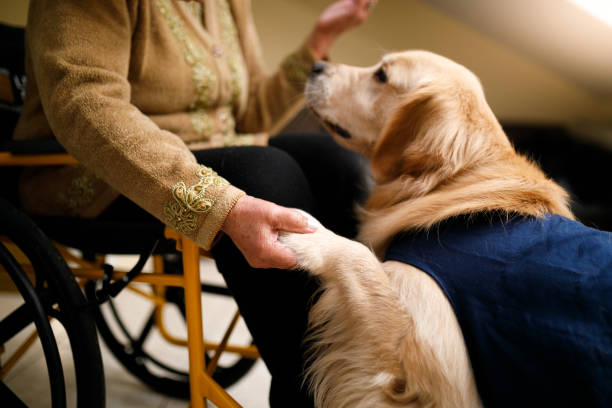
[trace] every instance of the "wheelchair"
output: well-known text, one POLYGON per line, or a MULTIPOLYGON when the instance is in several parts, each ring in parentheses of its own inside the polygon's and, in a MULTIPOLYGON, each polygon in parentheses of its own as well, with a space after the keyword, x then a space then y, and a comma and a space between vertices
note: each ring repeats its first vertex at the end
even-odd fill
POLYGON ((216 342, 204 340, 202 317, 202 292, 218 296, 232 296, 226 287, 202 282, 200 271, 201 256, 210 257, 193 242, 161 224, 106 222, 68 217, 30 217, 19 210, 14 196, 4 193, 16 190, 17 174, 24 166, 76 164, 56 141, 18 142, 9 140, 17 120, 23 100, 24 68, 24 29, 0 25, 0 60, 5 67, 0 68, 0 177, 3 192, 0 196, 0 278, 19 293, 22 302, 10 311, 3 311, 0 323, 0 398, 11 406, 25 406, 22 400, 4 381, 27 350, 39 337, 47 370, 52 407, 63 407, 74 397, 66 393, 65 369, 73 369, 76 380, 76 402, 78 406, 101 407, 105 405, 104 369, 98 339, 98 333, 114 356, 127 370, 156 391, 173 397, 188 398, 193 408, 204 407, 207 399, 220 408, 241 406, 224 390, 245 375, 259 356, 254 344, 229 344, 230 337, 239 319, 239 311, 232 316, 221 339, 216 342), (141 327, 128 327, 125 316, 130 310, 120 303, 126 292, 150 304, 141 327), (168 345, 169 349, 186 348, 185 367, 176 363, 177 358, 156 355, 146 347, 152 336, 168 345), (52 324, 61 326, 69 339, 73 364, 63 366, 52 324), (122 271, 112 265, 109 255, 137 255, 138 261, 128 270, 122 271), (18 337, 21 342, 8 357, 5 345, 18 337), (171 311, 183 319, 167 319, 171 311), (103 243, 91 237, 109 237, 103 243), (34 331, 24 334, 33 323, 34 331))

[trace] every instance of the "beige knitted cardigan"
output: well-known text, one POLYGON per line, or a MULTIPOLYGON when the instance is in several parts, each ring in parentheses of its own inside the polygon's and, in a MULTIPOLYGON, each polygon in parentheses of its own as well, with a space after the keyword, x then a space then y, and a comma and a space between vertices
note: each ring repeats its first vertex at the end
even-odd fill
POLYGON ((203 6, 176 0, 31 0, 26 37, 27 52, 26 69, 28 81, 23 112, 14 135, 16 139, 40 139, 54 137, 83 165, 27 169, 20 180, 20 197, 27 211, 41 215, 74 215, 94 218, 122 194, 164 222, 192 239, 205 249, 210 248, 227 215, 243 192, 230 184, 213 170, 197 163, 190 149, 246 144, 266 144, 265 131, 276 123, 290 107, 301 99, 303 85, 314 60, 304 45, 287 58, 275 74, 268 76, 263 73, 260 48, 250 9, 250 0, 207 0, 203 6))

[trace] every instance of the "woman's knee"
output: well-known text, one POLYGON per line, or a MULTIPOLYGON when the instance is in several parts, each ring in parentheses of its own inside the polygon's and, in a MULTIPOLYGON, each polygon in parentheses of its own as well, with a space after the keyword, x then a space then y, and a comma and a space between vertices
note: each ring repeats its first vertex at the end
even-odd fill
POLYGON ((244 190, 247 194, 285 206, 301 208, 309 211, 313 206, 313 199, 309 184, 299 164, 287 153, 280 149, 273 147, 251 146, 245 146, 210 150, 202 152, 208 154, 195 154, 201 163, 211 167, 235 186, 244 190))
POLYGON ((293 134, 281 135, 271 140, 270 144, 286 152, 297 161, 312 186, 313 190, 325 190, 335 195, 340 195, 347 199, 358 202, 362 200, 367 192, 368 178, 368 167, 363 157, 338 145, 329 134, 293 134))

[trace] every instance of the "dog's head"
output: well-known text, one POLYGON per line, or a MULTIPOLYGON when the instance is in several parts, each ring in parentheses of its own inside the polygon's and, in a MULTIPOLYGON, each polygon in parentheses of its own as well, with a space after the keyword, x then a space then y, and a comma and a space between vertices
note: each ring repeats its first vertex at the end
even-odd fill
POLYGON ((307 84, 306 93, 308 104, 340 144, 371 159, 373 173, 377 182, 386 182, 402 176, 413 176, 422 180, 430 179, 428 185, 453 173, 470 159, 470 155, 486 154, 486 146, 498 145, 509 149, 509 144, 485 100, 483 90, 477 77, 466 68, 444 57, 425 51, 405 51, 386 55, 376 66, 364 68, 321 62, 316 63, 307 84), (488 134, 488 140, 482 140, 482 134, 488 134))

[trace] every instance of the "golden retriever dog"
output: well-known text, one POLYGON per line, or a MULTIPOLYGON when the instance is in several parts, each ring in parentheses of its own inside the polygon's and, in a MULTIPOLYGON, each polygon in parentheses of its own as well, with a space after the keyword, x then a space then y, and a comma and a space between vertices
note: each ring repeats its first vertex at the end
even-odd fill
POLYGON ((318 407, 476 407, 482 405, 461 329, 448 298, 435 280, 418 268, 398 261, 380 261, 393 238, 402 231, 431 229, 443 221, 464 214, 492 213, 511 216, 543 217, 547 213, 574 219, 568 205, 568 194, 533 163, 515 151, 487 103, 479 79, 466 68, 444 57, 426 51, 406 51, 386 55, 378 65, 365 68, 322 62, 315 64, 306 91, 308 105, 342 146, 360 153, 370 160, 375 185, 362 211, 358 242, 338 236, 321 226, 312 234, 282 234, 280 240, 297 254, 300 266, 322 280, 322 293, 310 313, 312 352, 307 377, 318 407))

